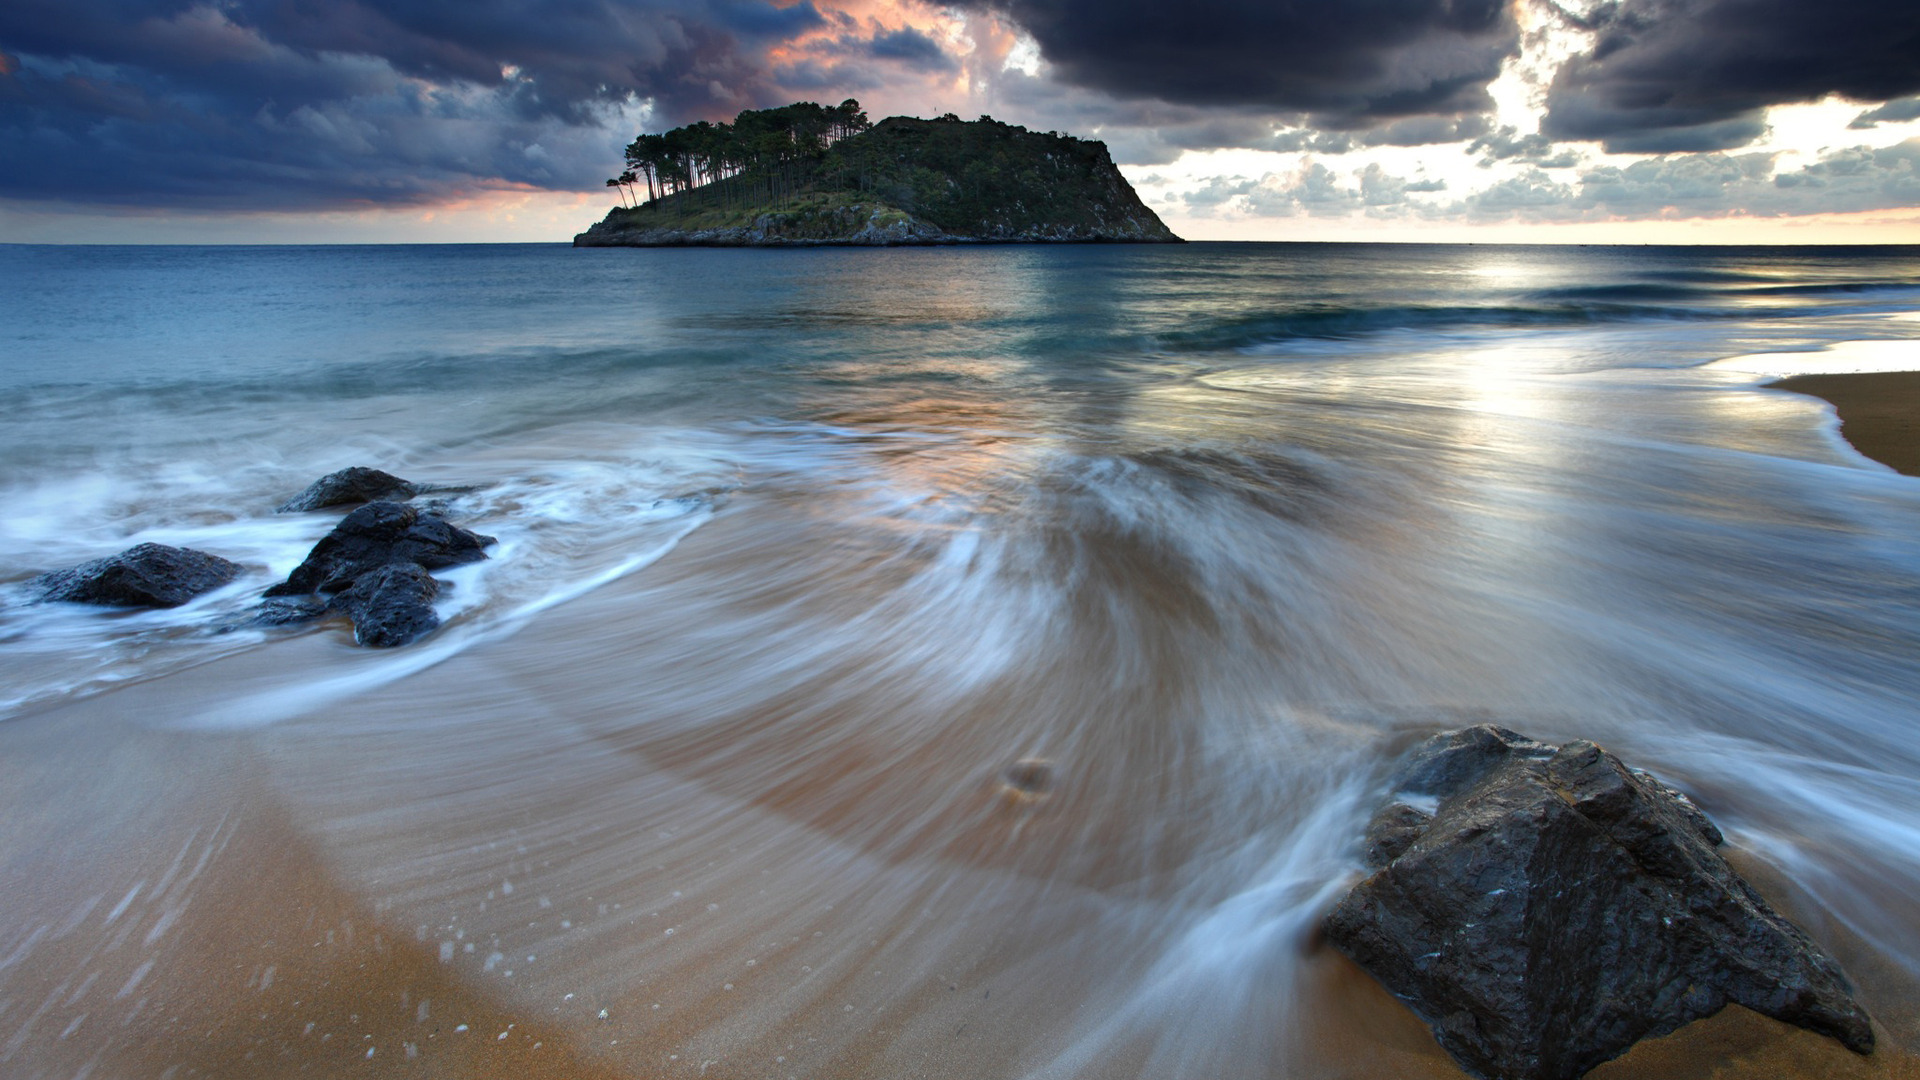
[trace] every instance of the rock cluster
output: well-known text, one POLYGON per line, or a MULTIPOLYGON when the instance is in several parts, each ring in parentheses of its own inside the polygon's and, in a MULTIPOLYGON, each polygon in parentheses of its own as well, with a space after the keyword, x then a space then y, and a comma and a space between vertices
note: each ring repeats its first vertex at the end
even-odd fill
MULTIPOLYGON (((440 625, 432 604, 441 587, 428 571, 484 560, 493 539, 452 525, 436 510, 387 500, 433 490, 376 469, 355 466, 326 476, 277 510, 288 513, 363 502, 314 547, 286 581, 269 588, 249 623, 256 626, 284 626, 338 612, 354 622, 356 643, 389 648, 410 642, 440 625)), ((115 606, 172 607, 237 578, 241 566, 208 553, 147 543, 110 557, 36 577, 26 584, 35 601, 62 601, 115 606)))
POLYGON ((1490 724, 1436 735, 1413 752, 1399 774, 1393 799, 1373 818, 1365 842, 1372 873, 1348 893, 1324 920, 1329 940, 1414 1009, 1463 1068, 1493 1080, 1566 1080, 1622 1053, 1642 1038, 1662 1035, 1733 1003, 1834 1038, 1860 1054, 1873 1050, 1874 1032, 1833 960, 1764 901, 1716 852, 1722 835, 1686 797, 1588 741, 1549 746, 1490 724))
POLYGON ((496 541, 460 528, 437 515, 403 503, 380 501, 358 507, 318 543, 285 581, 267 590, 266 598, 309 598, 305 609, 275 608, 267 614, 272 622, 296 621, 299 609, 318 614, 336 610, 354 621, 358 643, 385 647, 404 644, 437 627, 440 622, 431 605, 439 587, 426 571, 485 560, 484 548, 496 541), (328 598, 323 606, 312 605, 316 593, 328 598))

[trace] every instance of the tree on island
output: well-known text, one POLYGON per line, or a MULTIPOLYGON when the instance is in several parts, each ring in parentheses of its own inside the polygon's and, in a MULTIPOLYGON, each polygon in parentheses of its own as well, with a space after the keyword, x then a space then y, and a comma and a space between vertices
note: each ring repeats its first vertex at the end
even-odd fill
POLYGON ((656 134, 643 133, 625 148, 626 177, 646 180, 649 204, 675 194, 700 190, 706 205, 732 207, 763 203, 782 206, 802 188, 834 145, 873 126, 857 100, 848 99, 834 108, 806 101, 771 109, 741 111, 731 123, 701 121, 656 134))

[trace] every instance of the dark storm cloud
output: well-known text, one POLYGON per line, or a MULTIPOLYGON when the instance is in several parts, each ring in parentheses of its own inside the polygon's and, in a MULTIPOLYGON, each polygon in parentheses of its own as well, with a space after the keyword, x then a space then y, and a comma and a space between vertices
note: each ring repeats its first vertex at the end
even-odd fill
POLYGON ((936 76, 959 71, 960 62, 944 51, 934 39, 910 27, 894 30, 878 29, 864 34, 844 16, 836 17, 849 32, 810 42, 805 56, 775 65, 771 73, 774 81, 791 94, 803 96, 827 93, 861 93, 886 87, 889 69, 936 76))
POLYGON ((1592 51, 1567 61, 1552 81, 1542 132, 1554 139, 1599 140, 1609 152, 1671 153, 1722 150, 1746 145, 1765 134, 1761 110, 1770 105, 1817 100, 1830 93, 1865 102, 1881 102, 1920 90, 1920 3, 1866 0, 1609 0, 1585 16, 1561 14, 1597 35, 1592 51))
POLYGON ((867 45, 867 53, 875 58, 898 61, 916 69, 932 71, 957 69, 958 65, 932 38, 910 26, 896 30, 876 32, 867 45))
POLYGON ((771 48, 830 23, 811 0, 782 5, 761 0, 390 0, 378 4, 353 0, 10 0, 0 8, 0 177, 0 197, 238 209, 429 201, 462 187, 509 185, 557 189, 591 188, 611 168, 631 125, 620 116, 639 99, 652 99, 658 124, 786 100, 767 57, 771 48))
POLYGON ((1486 87, 1518 45, 1518 33, 1505 0, 1348 0, 1338 3, 1276 3, 1271 0, 1199 0, 1183 4, 1154 0, 962 0, 962 6, 1001 11, 1033 36, 1058 79, 1125 98, 1152 98, 1184 105, 1255 107, 1312 114, 1315 127, 1343 130, 1376 127, 1381 121, 1421 115, 1456 116, 1490 109, 1486 87))
POLYGON ((1435 117, 1417 117, 1401 120, 1369 130, 1359 136, 1361 144, 1367 146, 1396 146, 1405 147, 1457 142, 1483 135, 1492 128, 1486 116, 1478 114, 1455 118, 1435 117))

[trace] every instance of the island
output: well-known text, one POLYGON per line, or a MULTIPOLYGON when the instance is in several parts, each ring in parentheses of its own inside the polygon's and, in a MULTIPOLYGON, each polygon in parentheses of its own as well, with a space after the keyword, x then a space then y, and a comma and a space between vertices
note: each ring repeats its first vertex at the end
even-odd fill
POLYGON ((971 122, 950 114, 931 120, 895 116, 870 124, 857 100, 832 107, 803 102, 775 109, 743 111, 732 123, 701 122, 658 134, 643 134, 626 148, 626 171, 606 183, 621 192, 623 204, 572 241, 576 247, 675 246, 883 246, 994 243, 1182 243, 1143 202, 1116 167, 1103 143, 1054 132, 1035 132, 983 116, 971 122))

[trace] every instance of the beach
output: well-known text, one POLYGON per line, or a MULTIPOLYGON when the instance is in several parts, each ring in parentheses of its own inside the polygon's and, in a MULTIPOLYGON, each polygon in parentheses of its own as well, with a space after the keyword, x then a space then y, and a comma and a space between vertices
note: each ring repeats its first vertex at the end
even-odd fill
POLYGON ((1840 418, 1842 436, 1863 454, 1907 476, 1920 475, 1920 371, 1805 375, 1788 378, 1772 384, 1777 388, 1822 398, 1833 405, 1840 418))
POLYGON ((1914 338, 1920 276, 1909 255, 1331 247, 1188 244, 1177 249, 900 251, 244 250, 22 254, 39 295, 13 300, 5 374, 0 575, 0 1072, 9 1076, 1050 1077, 1461 1077, 1421 1020, 1321 939, 1320 918, 1363 869, 1360 838, 1398 756, 1433 731, 1491 720, 1547 740, 1594 739, 1690 795, 1726 834, 1728 860, 1842 966, 1880 1037, 1871 1057, 1734 1007, 1599 1067, 1595 1078, 1914 1077, 1920 1036, 1920 763, 1909 743, 1920 714, 1920 491, 1834 445, 1827 407, 1720 362, 1914 338), (315 477, 353 463, 452 489, 446 513, 498 541, 486 561, 442 572, 441 628, 398 650, 357 648, 343 619, 266 631, 243 620, 345 512, 273 513, 315 477), (29 601, 31 575, 149 541, 207 549, 242 564, 241 578, 179 609, 135 613, 29 601), (127 329, 88 322, 87 295, 122 296, 127 329))

